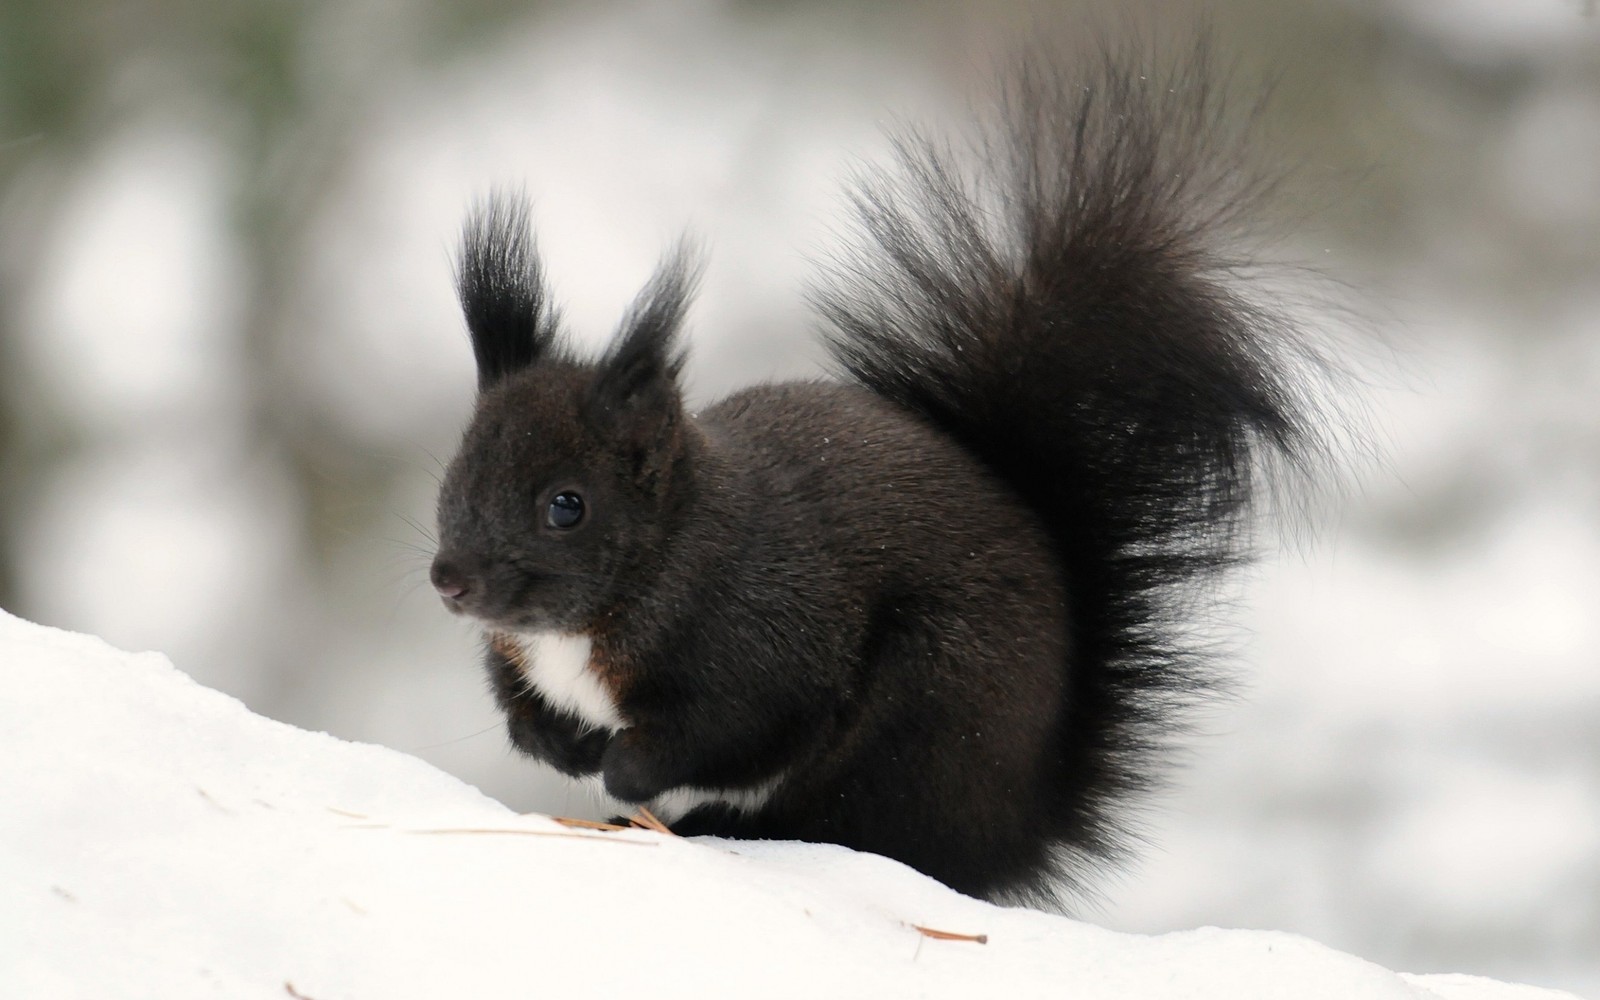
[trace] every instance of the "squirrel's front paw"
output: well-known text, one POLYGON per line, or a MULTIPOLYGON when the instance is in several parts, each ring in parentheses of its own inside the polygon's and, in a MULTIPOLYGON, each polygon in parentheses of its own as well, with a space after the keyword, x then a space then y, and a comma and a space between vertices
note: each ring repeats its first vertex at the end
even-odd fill
POLYGON ((642 803, 654 798, 672 786, 661 773, 657 759, 641 741, 636 730, 628 729, 616 734, 604 751, 601 766, 606 792, 616 799, 630 803, 642 803))
POLYGON ((594 774, 601 769, 602 759, 612 735, 608 730, 586 728, 572 717, 549 712, 512 714, 508 719, 508 731, 512 743, 521 751, 550 764, 570 777, 582 777, 594 774))

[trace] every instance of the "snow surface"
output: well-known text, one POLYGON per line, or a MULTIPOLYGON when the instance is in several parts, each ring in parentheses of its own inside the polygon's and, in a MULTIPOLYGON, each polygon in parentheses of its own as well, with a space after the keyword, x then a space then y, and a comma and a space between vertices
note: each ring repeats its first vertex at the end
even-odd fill
POLYGON ((894 862, 829 846, 684 840, 646 832, 578 833, 539 815, 519 815, 412 756, 300 730, 251 714, 237 701, 193 682, 157 653, 126 654, 93 639, 36 626, 0 612, 0 977, 0 997, 13 998, 219 997, 402 998, 569 996, 596 988, 631 996, 932 997, 1214 998, 1548 1000, 1570 995, 1464 976, 1397 974, 1293 935, 1208 928, 1153 937, 1116 933, 1058 916, 996 907, 962 896, 894 862), (916 926, 987 937, 986 943, 928 938, 916 926))

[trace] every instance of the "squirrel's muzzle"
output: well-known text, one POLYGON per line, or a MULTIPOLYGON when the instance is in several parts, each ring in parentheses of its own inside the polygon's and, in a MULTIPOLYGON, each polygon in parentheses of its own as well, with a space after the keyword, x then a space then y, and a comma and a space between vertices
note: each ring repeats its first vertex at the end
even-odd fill
POLYGON ((455 562, 441 555, 435 558, 430 569, 430 580, 448 608, 453 611, 460 611, 460 601, 474 590, 472 578, 455 562))

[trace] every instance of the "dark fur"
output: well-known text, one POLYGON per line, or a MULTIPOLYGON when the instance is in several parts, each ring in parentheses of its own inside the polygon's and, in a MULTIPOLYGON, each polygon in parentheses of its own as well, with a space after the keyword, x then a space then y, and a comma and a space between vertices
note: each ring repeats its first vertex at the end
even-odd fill
POLYGON ((1235 560, 1264 452, 1302 459, 1312 450, 1300 411, 1308 359, 1287 323, 1245 296, 1224 242, 1254 189, 1233 167, 1240 132, 1223 119, 1202 57, 1164 74, 1108 56, 1083 78, 1023 72, 973 174, 915 134, 902 141, 899 172, 870 178, 857 193, 866 238, 817 298, 844 381, 755 386, 690 417, 680 404, 678 331, 692 281, 681 254, 658 273, 599 362, 580 362, 560 347, 520 201, 496 198, 469 221, 458 283, 481 374, 478 413, 444 482, 435 577, 450 604, 496 631, 556 630, 590 637, 593 669, 617 700, 626 728, 590 731, 521 684, 504 650, 492 647, 488 664, 516 746, 572 775, 600 772, 613 796, 640 803, 674 788, 747 789, 778 781, 759 812, 704 805, 673 824, 682 833, 830 841, 895 857, 965 892, 1012 899, 1049 897, 1063 874, 1075 888, 1127 846, 1122 805, 1159 776, 1184 706, 1209 691, 1206 659, 1189 633, 1204 585, 1235 560), (542 527, 550 496, 570 488, 590 502, 588 519, 568 533, 542 527))

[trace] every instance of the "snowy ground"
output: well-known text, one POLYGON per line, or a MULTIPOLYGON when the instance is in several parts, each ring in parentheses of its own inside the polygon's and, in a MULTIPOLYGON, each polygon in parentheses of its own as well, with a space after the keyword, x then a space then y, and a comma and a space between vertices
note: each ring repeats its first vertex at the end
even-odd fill
POLYGON ((413 757, 272 722, 177 672, 160 654, 122 654, 100 642, 0 615, 0 886, 0 995, 11 998, 222 997, 397 998, 564 996, 599 989, 618 995, 883 996, 1022 996, 1223 998, 1529 1000, 1567 995, 1462 976, 1405 976, 1285 933, 1204 929, 1155 937, 1121 934, 1051 915, 1002 909, 962 897, 893 862, 828 846, 687 841, 646 832, 592 833, 569 830, 541 816, 522 816, 413 757), (986 937, 984 942, 929 938, 918 927, 986 937))

